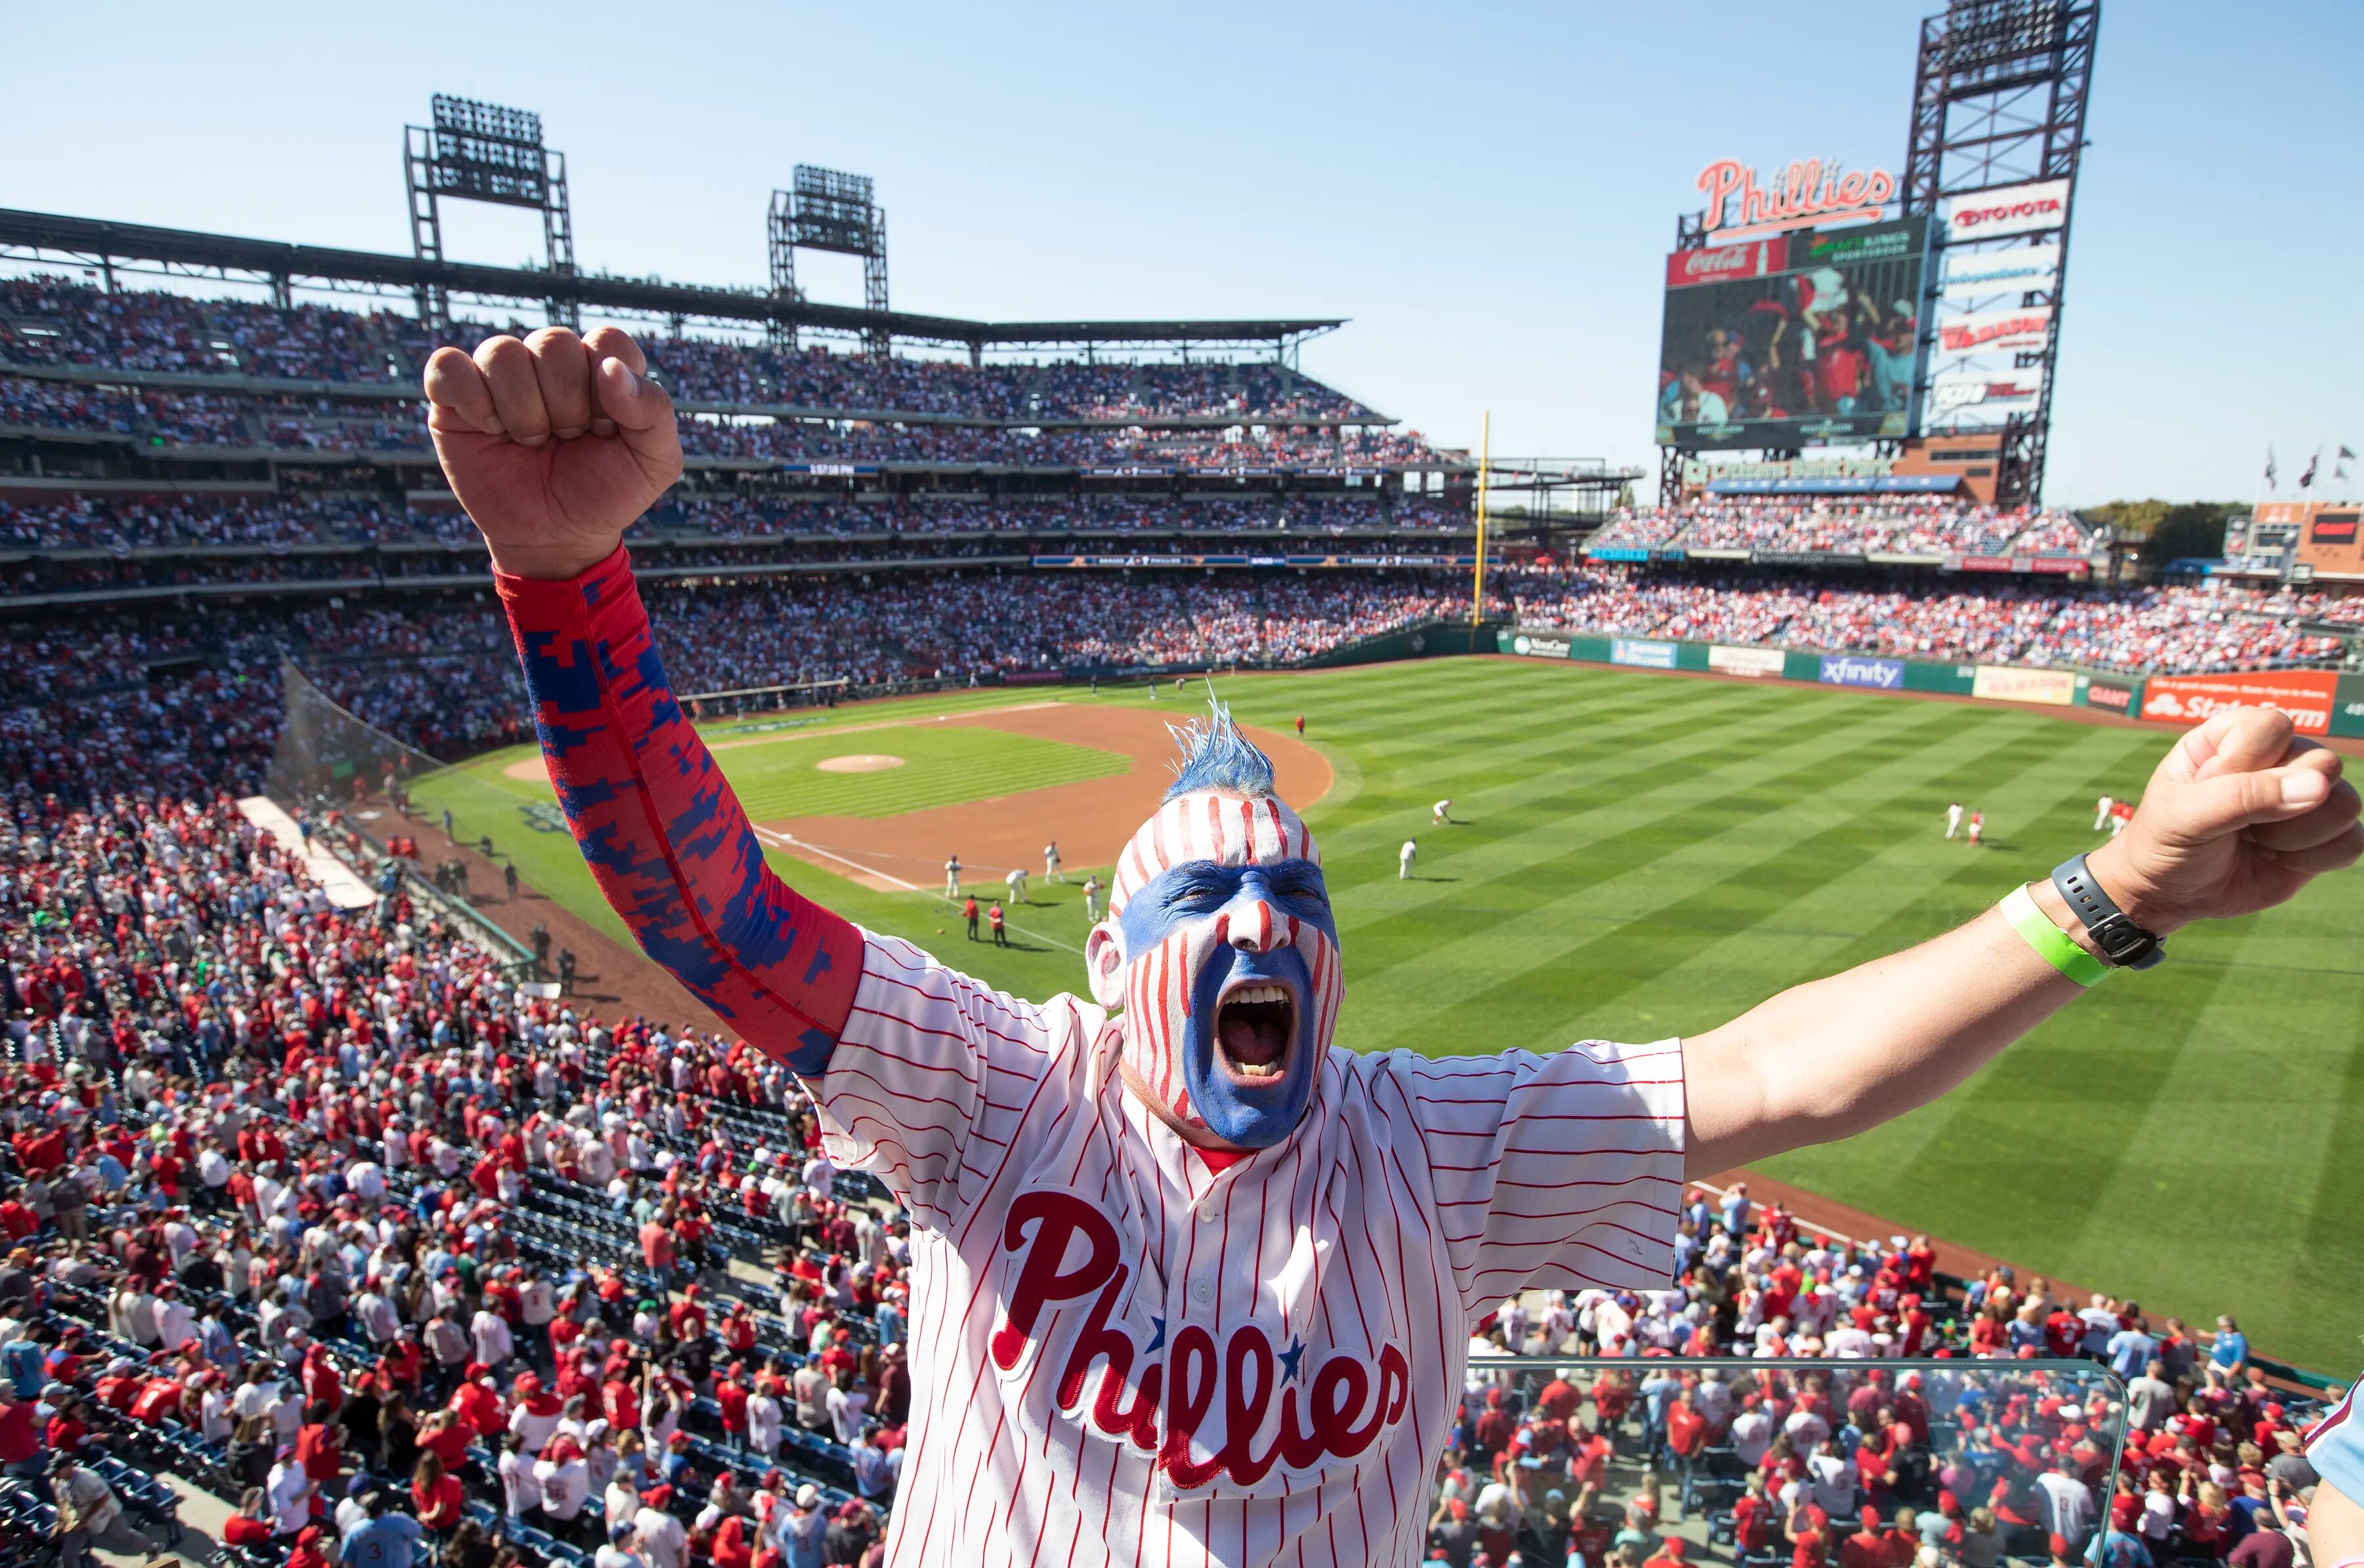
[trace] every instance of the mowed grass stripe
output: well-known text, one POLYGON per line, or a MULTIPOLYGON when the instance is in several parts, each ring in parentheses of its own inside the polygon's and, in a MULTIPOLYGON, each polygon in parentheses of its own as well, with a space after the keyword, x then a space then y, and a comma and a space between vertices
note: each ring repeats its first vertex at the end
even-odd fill
MULTIPOLYGON (((1548 856, 1579 815, 1636 811, 1651 821, 1715 795, 1745 787, 1766 768, 1803 763, 1826 749, 1834 739, 1884 733, 1901 720, 1869 712, 1834 728, 1825 715, 1799 710, 1738 722, 1714 709, 1637 718, 1631 727, 1570 734, 1508 749, 1527 765, 1504 784, 1484 786, 1462 797, 1455 813, 1472 818, 1470 826, 1444 830, 1428 845, 1433 856, 1451 857, 1452 873, 1468 882, 1511 874, 1548 856), (1652 803, 1660 785, 1677 792, 1663 803, 1652 803)), ((1325 856, 1361 863, 1348 866, 1348 881, 1369 880, 1385 898, 1381 908, 1430 902, 1453 895, 1433 881, 1406 885, 1390 884, 1401 839, 1427 824, 1425 790, 1402 797, 1396 815, 1351 824, 1325 842, 1325 856)), ((1431 859, 1428 873, 1445 870, 1446 859, 1431 859)))
MULTIPOLYGON (((1564 972, 1576 982, 1557 985, 1587 1034, 1612 1028, 1620 1002, 1650 986, 1653 1013, 1635 1021, 1656 1028, 1671 1021, 1693 1030, 1725 1022, 1805 973, 1821 974, 1842 969, 1834 954, 1869 930, 1887 929, 1912 895, 1908 868, 1944 843, 1935 834, 1906 836, 1916 820, 1936 823, 1925 781, 1914 778, 1891 796, 1814 832, 1653 914, 1606 934, 1564 972)), ((1985 752, 1946 742, 1955 776, 1976 773, 1984 792, 2082 791, 2088 768, 2080 746, 2057 747, 2048 736, 2007 722, 1989 728, 1985 752)), ((1972 853, 1958 840, 1950 848, 1965 857, 1972 853)))
MULTIPOLYGON (((1542 868, 1550 894, 1520 911, 1513 941, 1491 927, 1481 927, 1443 945, 1401 977, 1388 976, 1393 1006, 1380 1008, 1388 1043, 1423 1040, 1431 1049, 1459 1051, 1522 1044, 1565 1044, 1567 1040, 1509 1040, 1455 1029, 1455 1018, 1486 1018, 1485 1004, 1506 983, 1552 964, 1574 962, 1605 935, 1589 916, 1613 911, 1625 921, 1642 919, 1756 862, 1855 806, 1915 786, 1926 776, 1925 751, 1948 728, 1926 711, 1905 706, 1855 728, 1859 740, 1793 745, 1735 779, 1724 769, 1706 775, 1726 786, 1690 792, 1675 784, 1643 796, 1658 809, 1624 806, 1593 815, 1617 825, 1614 830, 1579 837, 1542 868), (1672 817, 1686 822, 1676 844, 1658 829, 1672 817), (1717 818, 1728 825, 1712 833, 1697 830, 1717 818)), ((1529 896, 1546 889, 1522 883, 1529 896)))
MULTIPOLYGON (((2312 1199, 2329 1152, 2356 1040, 2341 1034, 2356 1017, 2364 977, 2331 973, 2318 966, 2336 960, 2316 919, 2303 905, 2282 906, 2212 935, 2231 938, 2217 986, 2155 1091, 2135 1134, 2091 1199, 2085 1226, 2068 1245, 2075 1256, 2094 1258, 2107 1277, 2137 1282, 2153 1300, 2167 1293, 2189 1313, 2208 1311, 2215 1286, 2197 1290, 2191 1259, 2162 1260, 2158 1246, 2166 1169, 2198 1181, 2172 1218, 2180 1233, 2210 1239, 2202 1268, 2282 1287, 2273 1297, 2287 1302, 2313 1223, 2312 1199), (2266 1152, 2288 1184, 2290 1200, 2258 1207, 2238 1178, 2266 1152), (2308 984, 2292 986, 2284 973, 2249 961, 2265 956, 2305 962, 2316 973, 2308 984)), ((2364 1254, 2350 1230, 2348 1301, 2364 1296, 2364 1254)), ((2286 1312, 2269 1305, 2251 1332, 2278 1332, 2292 1328, 2286 1312)))

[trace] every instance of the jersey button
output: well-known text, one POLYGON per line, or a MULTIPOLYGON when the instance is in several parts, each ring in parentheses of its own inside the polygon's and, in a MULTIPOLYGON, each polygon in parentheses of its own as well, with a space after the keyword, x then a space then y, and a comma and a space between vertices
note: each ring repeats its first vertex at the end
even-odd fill
POLYGON ((1211 1304, 1214 1295, 1213 1287, 1207 1282, 1201 1281, 1195 1284, 1191 1289, 1192 1299, 1198 1304, 1202 1307, 1211 1304))
POLYGON ((1198 1219, 1202 1222, 1212 1222, 1217 1218, 1220 1212, 1219 1207, 1210 1200, 1201 1202, 1197 1207, 1196 1212, 1198 1219))

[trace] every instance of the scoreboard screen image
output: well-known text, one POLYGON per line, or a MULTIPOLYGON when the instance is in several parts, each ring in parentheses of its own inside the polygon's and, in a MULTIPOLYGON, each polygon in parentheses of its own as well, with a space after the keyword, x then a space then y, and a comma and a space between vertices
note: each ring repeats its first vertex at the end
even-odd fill
POLYGON ((1777 235, 1736 244, 1678 251, 1668 257, 1656 421, 1657 443, 1692 448, 1777 448, 1913 436, 1921 432, 1917 388, 1924 355, 1922 329, 1930 231, 1925 216, 1899 220, 1777 235))

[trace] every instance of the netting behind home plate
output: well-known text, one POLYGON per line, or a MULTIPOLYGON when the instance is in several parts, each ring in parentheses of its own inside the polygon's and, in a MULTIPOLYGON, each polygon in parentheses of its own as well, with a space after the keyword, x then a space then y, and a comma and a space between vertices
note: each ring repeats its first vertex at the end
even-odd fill
POLYGON ((293 662, 283 662, 280 673, 285 706, 268 782, 271 795, 286 806, 348 806, 354 800, 352 780, 362 778, 368 792, 377 794, 388 772, 406 785, 444 764, 360 719, 333 701, 293 662))

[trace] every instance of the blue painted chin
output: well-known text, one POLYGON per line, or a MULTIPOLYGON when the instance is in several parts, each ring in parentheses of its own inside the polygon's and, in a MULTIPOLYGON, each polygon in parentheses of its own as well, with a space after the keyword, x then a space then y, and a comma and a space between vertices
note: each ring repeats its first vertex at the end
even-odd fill
POLYGON ((1193 983, 1191 1006, 1184 1040, 1184 1076, 1191 1105, 1210 1130, 1231 1144, 1248 1149, 1270 1148, 1288 1139, 1304 1117, 1321 1054, 1314 1035, 1310 978, 1302 954, 1294 947, 1251 953, 1223 944, 1211 952, 1193 983), (1292 998, 1292 1030, 1282 1073, 1269 1079, 1250 1081, 1226 1068, 1215 1033, 1220 999, 1229 988, 1253 983, 1274 983, 1287 987, 1292 998))

